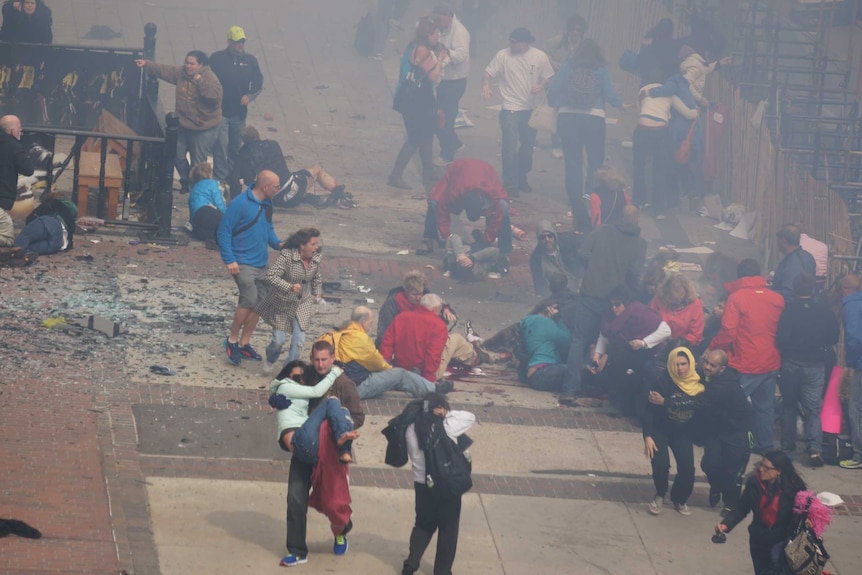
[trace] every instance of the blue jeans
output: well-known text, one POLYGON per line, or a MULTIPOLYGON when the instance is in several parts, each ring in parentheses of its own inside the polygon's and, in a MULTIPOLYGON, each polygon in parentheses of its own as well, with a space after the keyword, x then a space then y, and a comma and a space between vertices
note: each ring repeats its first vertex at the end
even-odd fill
POLYGON ((778 384, 782 398, 780 411, 781 435, 781 450, 793 452, 796 446, 796 427, 797 415, 801 406, 804 429, 805 446, 808 453, 822 451, 822 438, 821 415, 823 391, 825 380, 825 370, 823 365, 798 363, 791 361, 783 361, 778 384))
POLYGON ((608 306, 607 300, 583 295, 577 300, 574 312, 572 338, 568 355, 568 372, 561 391, 561 395, 567 397, 577 396, 581 387, 581 372, 584 366, 584 360, 586 352, 590 345, 596 342, 600 329, 602 317, 608 306))
POLYGON ((441 81, 437 88, 437 108, 444 113, 444 125, 437 128, 436 132, 440 146, 440 156, 448 161, 453 160, 455 152, 462 144, 455 132, 454 124, 458 113, 459 103, 465 92, 467 80, 463 79, 441 81))
POLYGON ((420 398, 431 392, 435 391, 435 384, 416 373, 396 367, 371 374, 356 387, 361 400, 378 397, 388 390, 394 390, 406 392, 415 398, 420 398))
POLYGON ((207 130, 199 131, 192 131, 179 127, 175 160, 175 166, 179 174, 181 182, 188 184, 190 167, 197 164, 207 162, 208 156, 214 153, 221 129, 221 124, 207 130), (187 155, 192 159, 190 164, 187 155))
POLYGON ((533 110, 514 111, 500 110, 499 118, 502 134, 502 177, 504 187, 509 191, 519 190, 522 186, 527 184, 527 174, 532 170, 533 150, 536 142, 537 130, 529 126, 529 120, 533 110))
MULTIPOLYGON (((306 334, 299 325, 298 320, 294 318, 292 326, 291 341, 288 355, 284 365, 301 357, 302 349, 306 334)), ((281 330, 273 330, 271 343, 265 348, 266 361, 273 364, 277 362, 281 351, 287 339, 287 335, 285 331, 281 330)))
POLYGON ((213 177, 219 181, 226 182, 240 149, 242 145, 241 134, 246 125, 246 119, 238 116, 229 117, 223 116, 221 125, 219 130, 218 139, 213 150, 213 177))
POLYGON ((583 197, 585 191, 590 194, 593 189, 593 180, 595 172, 605 161, 606 126, 604 118, 587 114, 569 113, 559 113, 557 120, 557 132, 561 140, 565 166, 565 183, 567 195, 572 208, 574 221, 579 231, 588 233, 592 228, 590 215, 583 197), (587 162, 586 183, 584 178, 583 163, 584 153, 586 152, 587 162))
MULTIPOLYGON (((510 219, 509 205, 507 200, 499 200, 499 207, 502 213, 502 220, 497 239, 500 253, 504 255, 512 253, 512 235, 510 219)), ((438 213, 438 202, 434 200, 428 200, 428 208, 425 221, 424 239, 433 241, 441 239, 438 224, 437 211, 438 213)))
POLYGON ((59 252, 63 244, 62 225, 58 217, 51 215, 37 217, 25 226, 14 241, 13 246, 20 247, 25 251, 34 252, 40 255, 47 255, 59 252))
POLYGON ((755 412, 754 427, 755 444, 752 451, 760 455, 774 448, 773 431, 775 404, 775 390, 778 378, 778 370, 760 374, 740 374, 740 386, 750 399, 755 412))
POLYGON ((549 364, 539 368, 531 375, 527 379, 527 385, 531 388, 538 391, 559 391, 562 387, 567 375, 568 369, 566 364, 549 364))
MULTIPOLYGON (((353 430, 354 426, 348 410, 342 405, 339 399, 331 397, 322 401, 311 413, 302 426, 295 431, 291 442, 292 456, 311 465, 315 465, 319 460, 318 454, 320 443, 320 428, 324 420, 329 420, 333 439, 336 440, 344 434, 353 430)), ((339 455, 350 451, 352 441, 346 441, 343 446, 338 446, 339 455)))
POLYGON ((862 461, 862 370, 856 369, 851 385, 849 408, 848 410, 853 450, 853 459, 857 461, 862 461))

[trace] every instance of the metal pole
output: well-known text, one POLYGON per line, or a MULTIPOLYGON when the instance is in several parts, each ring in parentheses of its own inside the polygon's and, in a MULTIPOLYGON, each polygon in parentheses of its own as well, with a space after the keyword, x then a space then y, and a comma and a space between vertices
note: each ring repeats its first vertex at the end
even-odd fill
MULTIPOLYGON (((151 22, 145 25, 144 30, 145 33, 143 55, 144 59, 154 61, 155 59, 156 37, 157 25, 151 22)), ((158 80, 154 77, 146 73, 142 70, 143 77, 145 83, 144 94, 149 98, 151 102, 155 103, 158 98, 158 80)))
POLYGON ((176 154, 179 122, 176 114, 172 112, 166 115, 165 141, 162 159, 163 163, 161 177, 158 181, 158 187, 156 191, 155 206, 158 228, 155 238, 170 238, 171 232, 171 222, 173 203, 173 195, 172 188, 174 165, 174 161, 176 154))

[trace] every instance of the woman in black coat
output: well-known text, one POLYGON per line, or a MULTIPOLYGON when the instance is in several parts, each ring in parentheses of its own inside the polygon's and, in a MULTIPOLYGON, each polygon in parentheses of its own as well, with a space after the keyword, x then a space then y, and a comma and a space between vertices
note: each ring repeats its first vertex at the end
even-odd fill
POLYGON ((52 27, 52 12, 41 0, 7 0, 2 7, 3 22, 0 28, 0 41, 22 43, 45 44, 51 44, 53 40, 52 27))
POLYGON ((758 470, 748 478, 738 505, 716 527, 716 532, 728 533, 751 511, 753 515, 753 520, 749 527, 749 546, 755 575, 776 575, 782 573, 783 546, 795 527, 796 517, 793 512, 796 493, 806 489, 805 483, 796 472, 791 459, 781 450, 771 450, 764 454, 758 470))

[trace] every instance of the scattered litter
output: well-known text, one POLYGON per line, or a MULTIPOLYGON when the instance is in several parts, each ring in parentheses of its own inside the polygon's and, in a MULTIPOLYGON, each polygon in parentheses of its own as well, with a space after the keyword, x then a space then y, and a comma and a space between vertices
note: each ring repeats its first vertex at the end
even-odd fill
POLYGON ((436 267, 430 264, 426 264, 424 267, 428 269, 432 270, 436 269, 434 268, 436 267))
POLYGON ((318 124, 313 124, 315 123, 311 124, 311 127, 318 127, 318 124))
POLYGON ((72 319, 66 320, 69 324, 101 332, 111 338, 127 333, 126 327, 119 323, 98 315, 91 315, 81 318, 72 319))
POLYGON ((816 496, 820 502, 829 507, 836 507, 844 504, 843 499, 839 495, 829 492, 825 491, 817 494, 816 496))
POLYGON ((399 250, 397 253, 397 255, 409 255, 409 250, 399 250))
POLYGON ((588 473, 587 476, 590 477, 596 477, 596 474, 590 473, 588 473))
POLYGON ((61 316, 56 317, 43 319, 41 323, 41 327, 49 328, 49 329, 53 328, 58 325, 66 324, 65 317, 61 316))
MULTIPOLYGON (((268 127, 265 129, 269 132, 276 133, 278 132, 277 128, 271 127, 272 126, 268 127)), ((296 132, 298 132, 297 130, 296 132)))
POLYGON ((450 270, 446 270, 443 274, 443 277, 451 277, 451 273, 450 270))
POLYGON ((97 244, 101 242, 101 240, 97 238, 93 238, 89 239, 89 241, 94 244, 97 244))
POLYGON ((494 272, 490 272, 486 275, 488 279, 501 279, 502 277, 500 273, 494 272))
POLYGON ((176 371, 166 366, 158 365, 151 365, 149 369, 151 372, 160 375, 173 376, 177 374, 176 371))
POLYGON ((372 298, 365 298, 365 302, 369 304, 374 304, 375 302, 376 301, 372 298))
POLYGON ((714 253, 714 250, 707 247, 701 247, 685 248, 674 248, 675 251, 680 254, 685 254, 708 255, 714 253))
POLYGON ((93 256, 89 254, 81 256, 77 256, 74 258, 78 261, 86 261, 90 262, 94 260, 93 256))
POLYGON ((484 371, 480 368, 479 367, 475 367, 470 370, 470 375, 480 376, 484 376, 486 375, 484 371))
POLYGON ((342 298, 340 297, 328 295, 324 295, 322 298, 325 302, 330 303, 340 303, 342 302, 342 298))
POLYGON ((364 293, 369 293, 372 291, 371 288, 368 288, 364 286, 357 286, 358 291, 361 293, 366 294, 364 293))
POLYGON ((129 268, 136 268, 139 266, 136 264, 128 264, 124 267, 129 268))
POLYGON ((301 131, 299 130, 295 130, 292 132, 299 134, 297 133, 301 133, 301 131))
POLYGON ((267 121, 273 121, 274 119, 274 115, 271 113, 264 113, 263 116, 264 120, 267 121))
POLYGON ((312 88, 318 90, 328 89, 329 87, 328 85, 324 85, 320 84, 322 85, 317 85, 312 88))
POLYGON ((365 120, 366 118, 367 117, 363 114, 356 114, 349 117, 350 119, 359 120, 365 120))
POLYGON ((331 282, 323 282, 322 287, 324 293, 329 293, 340 290, 342 286, 341 282, 335 282, 329 281, 331 282))
POLYGON ((138 239, 134 239, 127 242, 132 246, 136 246, 140 244, 141 242, 142 241, 138 239))

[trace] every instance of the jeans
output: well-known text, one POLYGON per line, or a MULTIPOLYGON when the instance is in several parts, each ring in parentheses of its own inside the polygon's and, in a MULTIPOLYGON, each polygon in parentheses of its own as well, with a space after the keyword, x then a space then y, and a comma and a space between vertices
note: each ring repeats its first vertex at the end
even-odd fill
MULTIPOLYGON (((300 428, 295 431, 292 440, 292 456, 311 465, 316 465, 319 458, 320 428, 324 420, 329 420, 333 438, 335 441, 344 434, 353 430, 354 425, 348 410, 343 406, 338 398, 331 397, 324 400, 314 409, 300 428)), ((342 445, 337 447, 340 454, 349 452, 352 441, 347 441, 342 445)))
POLYGON ((420 398, 435 390, 435 384, 418 374, 401 368, 395 367, 371 374, 356 387, 361 400, 375 398, 390 390, 404 391, 415 398, 420 398))
POLYGON ((573 212, 574 222, 580 232, 589 232, 592 227, 590 217, 583 198, 584 190, 592 191, 592 182, 595 172, 605 162, 605 147, 606 131, 605 118, 587 114, 569 113, 558 113, 557 130, 560 137, 564 156, 566 192, 573 212), (586 182, 584 181, 583 164, 583 155, 585 149, 587 160, 586 182))
POLYGON ((721 493, 724 508, 736 509, 738 503, 744 474, 750 457, 749 437, 747 432, 740 432, 729 436, 711 436, 704 439, 703 447, 704 451, 701 463, 701 468, 707 476, 711 491, 721 493))
POLYGON ((527 379, 527 385, 531 388, 538 391, 547 391, 551 392, 558 391, 562 388, 567 372, 567 366, 564 364, 549 364, 539 368, 531 375, 527 379))
POLYGON ((669 207, 672 184, 675 180, 672 176, 674 168, 671 156, 671 142, 668 127, 649 127, 637 126, 634 131, 633 138, 633 174, 632 201, 637 205, 642 206, 651 202, 655 210, 660 212, 669 207), (651 182, 647 184, 646 170, 650 160, 652 165, 651 182))
POLYGON ((760 455, 774 448, 773 431, 775 404, 775 390, 779 373, 777 370, 761 374, 740 374, 740 385, 751 401, 755 413, 754 428, 755 444, 752 451, 760 455))
MULTIPOLYGON (((292 326, 291 341, 288 355, 284 365, 290 362, 300 358, 306 334, 301 328, 296 318, 294 318, 292 326)), ((281 330, 272 330, 272 340, 266 348, 265 353, 267 362, 273 364, 277 362, 281 351, 287 339, 287 335, 285 331, 281 330)))
POLYGON ((602 317, 608 306, 607 300, 581 295, 575 304, 573 324, 575 328, 572 332, 572 339, 568 355, 568 373, 560 395, 568 397, 577 396, 581 387, 581 375, 584 365, 584 359, 586 352, 590 345, 596 342, 599 334, 602 317))
POLYGON ((227 181, 235 160, 242 145, 241 134, 246 125, 246 119, 242 117, 236 116, 231 117, 223 116, 221 125, 219 131, 218 138, 213 150, 213 177, 223 182, 227 181))
POLYGON ((815 452, 820 453, 822 449, 822 438, 821 415, 823 392, 825 381, 825 372, 823 364, 806 364, 783 360, 778 384, 782 398, 780 411, 781 435, 781 450, 793 452, 796 446, 796 427, 797 415, 801 407, 804 430, 805 447, 808 453, 815 452))
MULTIPOLYGON (((507 200, 499 200, 499 208, 502 213, 502 220, 500 228, 498 231, 497 244, 501 254, 506 255, 512 253, 512 235, 509 211, 509 205, 507 200)), ((439 205, 437 201, 429 199, 425 220, 424 239, 435 241, 440 239, 440 235, 437 215, 439 205)))
POLYGON ((34 252, 40 255, 47 255, 59 252, 63 244, 63 237, 62 224, 57 216, 48 215, 37 217, 25 226, 14 241, 13 246, 21 247, 24 251, 34 252))
POLYGON ((439 494, 435 495, 429 487, 421 483, 414 483, 415 497, 415 523, 410 536, 409 555, 403 564, 402 575, 411 575, 419 569, 422 557, 436 531, 438 535, 433 571, 433 575, 451 575, 456 552, 459 532, 461 505, 461 496, 439 494))
POLYGON ((862 370, 856 368, 851 385, 849 407, 848 411, 853 450, 853 459, 856 461, 862 461, 862 370))
POLYGON ((311 480, 313 465, 303 462, 296 458, 291 458, 289 470, 287 500, 286 522, 287 526, 286 547, 289 553, 302 557, 307 556, 308 550, 306 541, 308 502, 311 485, 311 480))
POLYGON ((653 479, 657 497, 664 497, 668 489, 670 462, 668 449, 673 452, 677 470, 670 496, 673 503, 680 505, 686 503, 692 492, 695 478, 694 459, 691 431, 689 424, 676 424, 670 423, 667 429, 657 429, 652 436, 657 448, 656 452, 651 462, 653 479))
POLYGON ((459 103, 465 92, 467 80, 463 79, 441 81, 437 88, 437 106, 444 116, 444 123, 442 127, 438 127, 436 132, 440 146, 440 156, 447 161, 453 160, 455 152, 462 144, 455 132, 454 124, 458 113, 459 103))
POLYGON ((175 159, 175 166, 179 174, 181 183, 188 184, 190 167, 197 164, 207 162, 208 156, 213 154, 221 131, 221 124, 207 130, 199 131, 193 131, 178 127, 177 149, 175 159), (190 154, 191 164, 186 156, 190 154))
POLYGON ((533 110, 512 111, 501 110, 499 114, 499 121, 502 133, 502 177, 504 187, 510 191, 518 190, 527 184, 527 174, 532 170, 533 152, 536 142, 537 130, 529 126, 529 120, 533 110))

